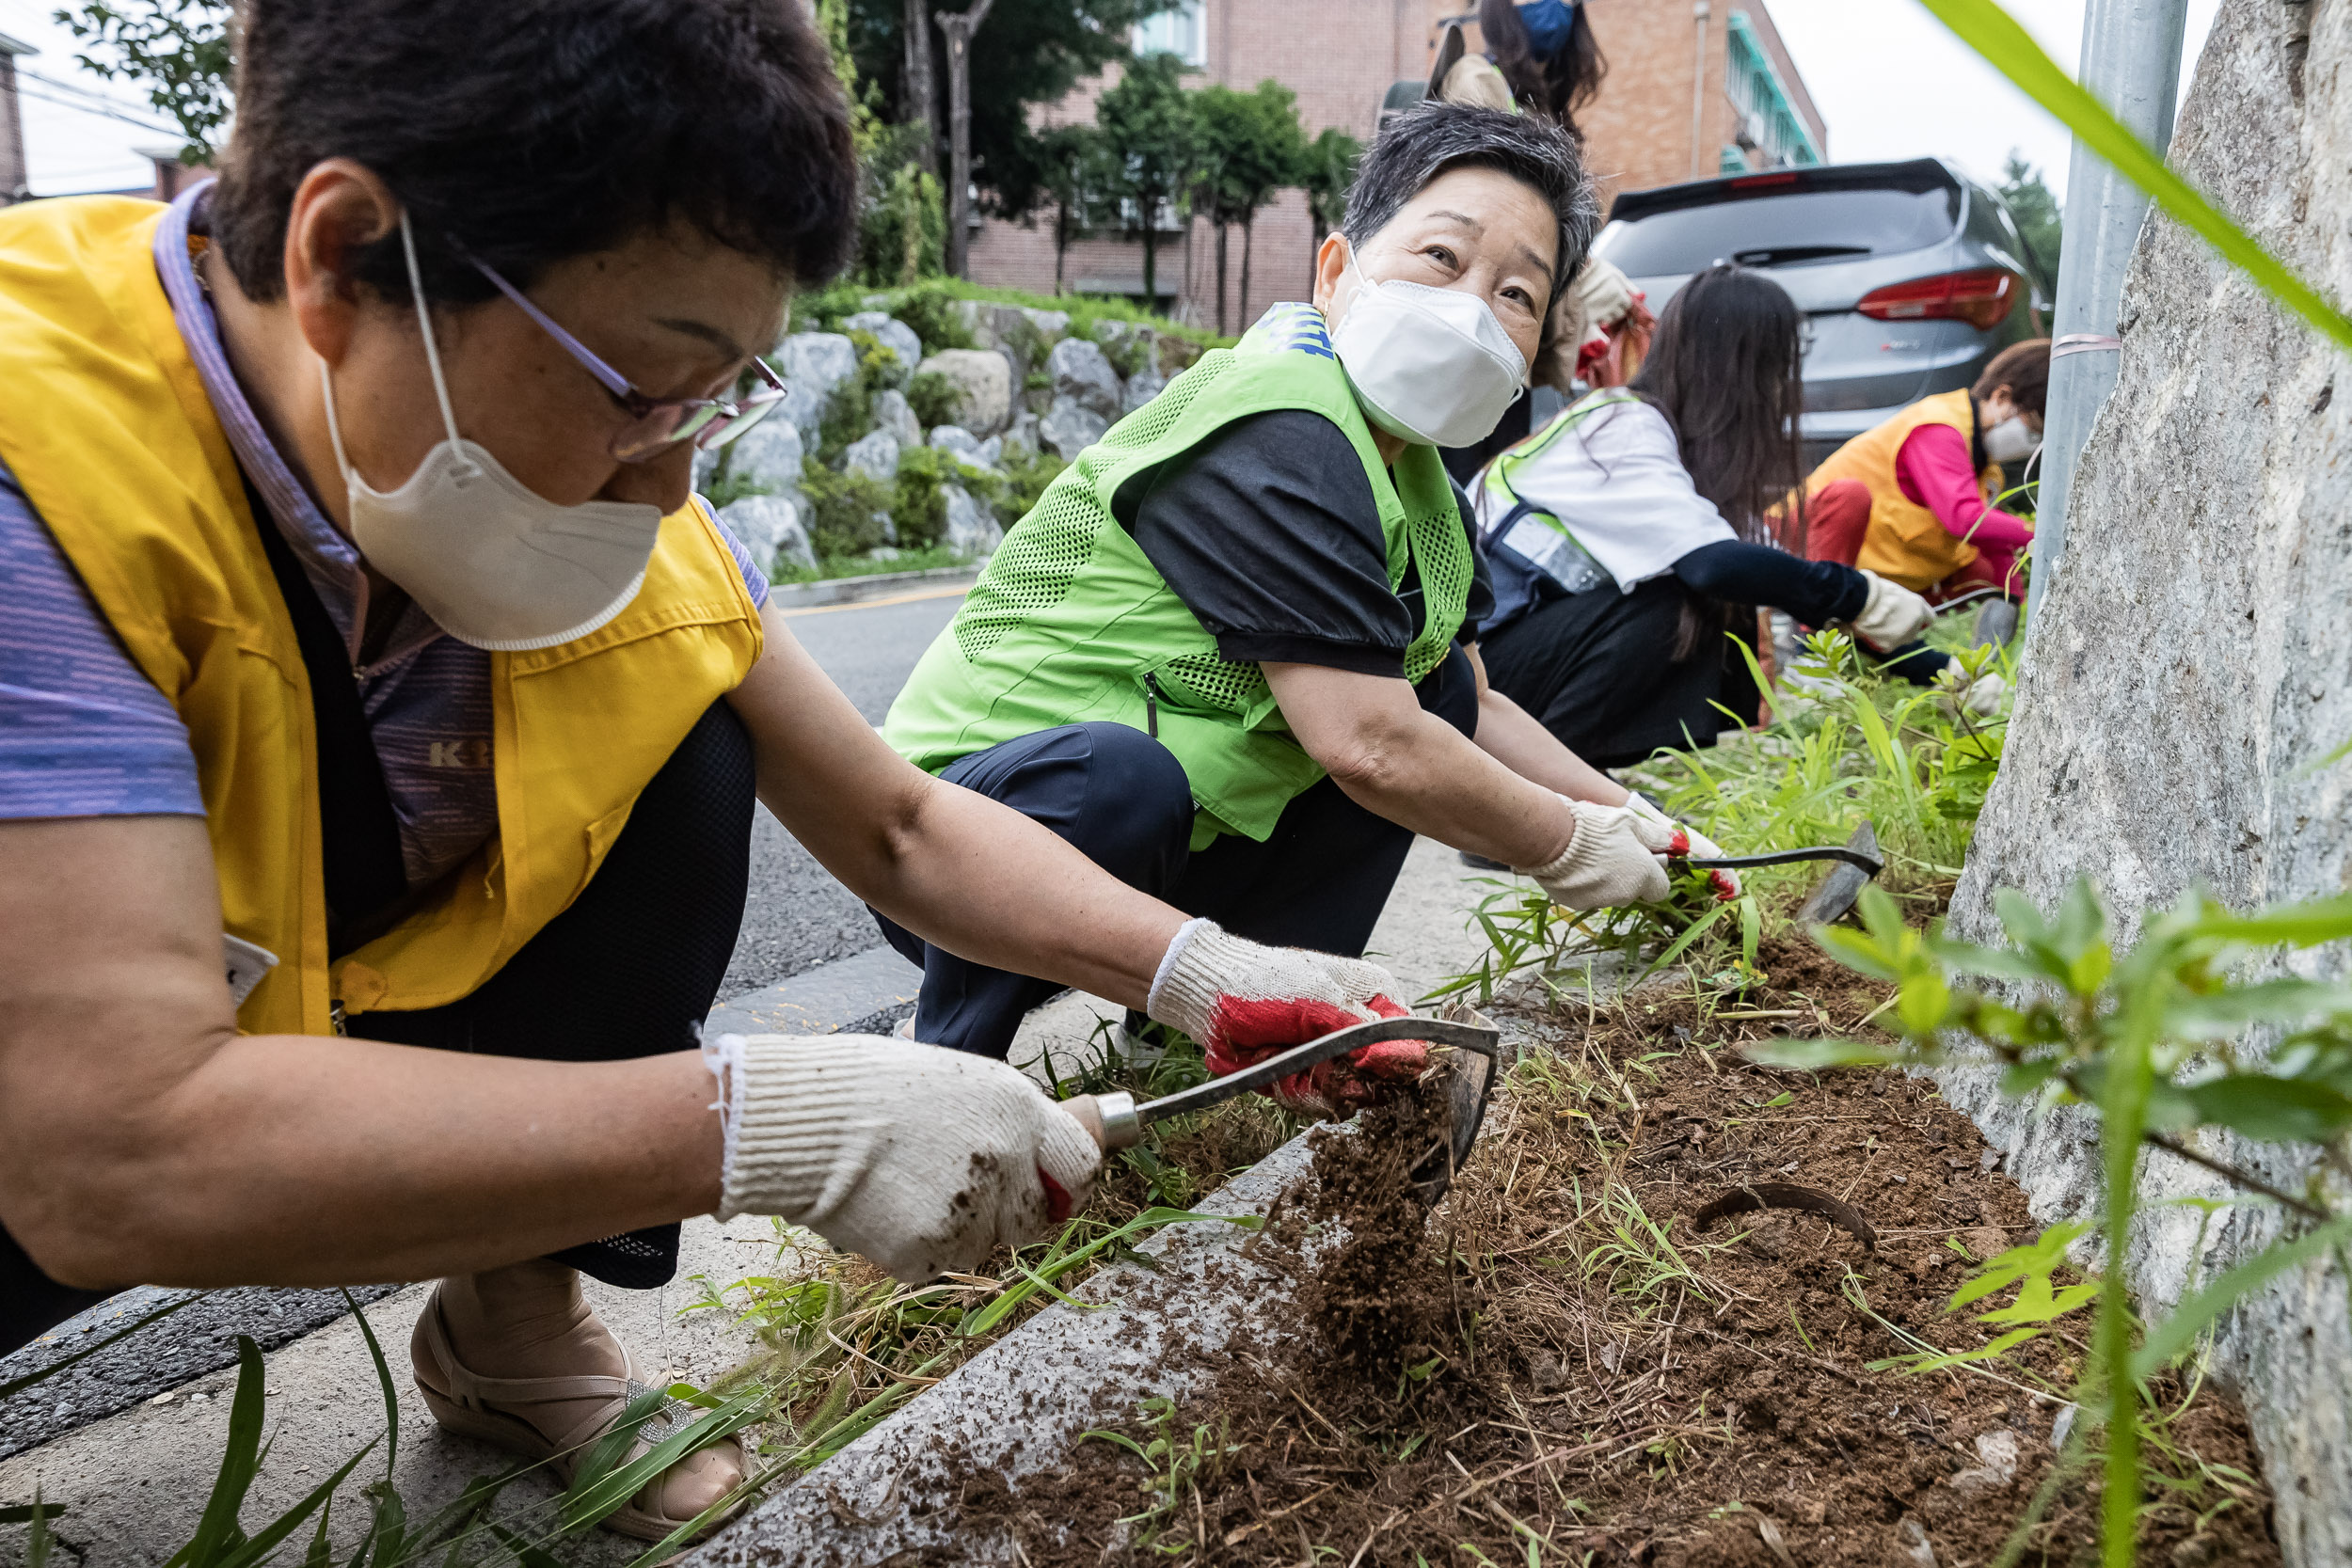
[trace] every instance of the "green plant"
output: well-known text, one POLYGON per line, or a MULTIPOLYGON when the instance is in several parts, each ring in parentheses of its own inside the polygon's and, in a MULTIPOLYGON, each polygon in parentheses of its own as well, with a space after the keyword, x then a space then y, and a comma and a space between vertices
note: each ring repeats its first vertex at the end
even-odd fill
MULTIPOLYGON (((2147 919, 2128 952, 2116 954, 2105 908, 2088 882, 2076 882, 2050 919, 2011 889, 1994 899, 2009 943, 1983 947, 1906 926, 1886 895, 1869 889, 1860 905, 1863 931, 1824 927, 1817 934, 1844 964, 1899 988, 1889 1023, 1901 1037, 1892 1048, 1848 1040, 1784 1041, 1750 1049, 1756 1058, 1788 1067, 1950 1061, 1947 1035, 1964 1036, 2002 1064, 2005 1092, 2086 1105, 2098 1117, 2104 1176, 2104 1233, 2107 1260, 2085 1401, 2104 1402, 2108 1438, 2104 1513, 2105 1559, 2114 1568, 2129 1563, 2140 1483, 2137 1440, 2145 1378, 2194 1347, 2198 1337, 2239 1297, 2292 1265, 2342 1249, 2352 1237, 2352 1216, 2331 1212, 2319 1191, 2320 1167, 2347 1172, 2346 1134, 2352 1132, 2352 986, 2287 974, 2250 979, 2237 973, 2259 955, 2352 940, 2352 895, 2238 913, 2199 893, 2147 919), (2142 1145, 2164 1148, 2288 1210, 2309 1227, 2273 1243, 2184 1300, 2137 1344, 2121 1279, 2137 1200, 2137 1162, 2142 1145), (2225 1129, 2254 1141, 2314 1144, 2321 1157, 2303 1194, 2292 1193, 2186 1140, 2204 1128, 2225 1129), (2001 982, 2012 997, 1954 977, 2001 982)), ((2020 1299, 2028 1320, 2044 1307, 2020 1299)), ((2034 1259, 2011 1271, 2029 1278, 2034 1259)))
POLYGON ((917 420, 927 430, 938 425, 953 423, 960 409, 961 398, 954 383, 938 371, 927 371, 916 373, 908 384, 905 394, 917 420))
POLYGON ((958 482, 961 466, 940 449, 917 446, 901 451, 890 509, 898 542, 901 548, 921 549, 936 546, 945 536, 946 517, 946 485, 958 482))
POLYGON ((820 562, 861 555, 886 542, 885 526, 894 493, 882 483, 860 472, 835 472, 815 457, 803 459, 803 493, 809 503, 808 525, 812 546, 820 562))
POLYGON ((131 0, 119 4, 87 0, 52 14, 91 51, 75 56, 76 63, 105 80, 121 79, 144 86, 150 104, 171 118, 185 140, 177 156, 193 166, 211 162, 214 139, 231 113, 231 7, 224 0, 131 0))
POLYGON ((1166 1555, 1178 1555, 1195 1545, 1191 1535, 1163 1541, 1189 1499, 1222 1478, 1226 1463, 1241 1447, 1231 1442, 1230 1423, 1222 1418, 1215 1426, 1196 1424, 1187 1432, 1179 1432, 1174 1402, 1156 1395, 1142 1402, 1139 1419, 1149 1436, 1143 1441, 1116 1431, 1090 1430, 1081 1433, 1080 1441, 1104 1441, 1126 1449, 1143 1462, 1147 1474, 1139 1487, 1151 1500, 1148 1508, 1120 1521, 1136 1527, 1137 1543, 1166 1555))

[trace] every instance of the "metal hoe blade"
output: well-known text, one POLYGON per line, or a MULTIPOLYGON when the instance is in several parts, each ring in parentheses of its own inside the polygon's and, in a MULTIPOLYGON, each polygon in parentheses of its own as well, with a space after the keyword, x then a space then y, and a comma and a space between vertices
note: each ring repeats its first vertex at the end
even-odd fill
MULTIPOLYGON (((1794 918, 1800 928, 1834 923, 1847 914, 1853 907, 1863 890, 1877 873, 1877 863, 1866 871, 1851 862, 1836 866, 1798 910, 1794 918)), ((1875 863, 1879 862, 1879 850, 1873 825, 1866 818, 1848 841, 1848 849, 1860 851, 1875 863)))

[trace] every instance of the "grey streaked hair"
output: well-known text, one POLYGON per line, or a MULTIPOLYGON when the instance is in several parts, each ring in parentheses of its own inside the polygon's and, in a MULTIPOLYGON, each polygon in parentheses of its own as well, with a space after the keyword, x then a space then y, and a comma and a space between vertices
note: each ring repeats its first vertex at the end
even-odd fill
POLYGON ((1389 224, 1407 202, 1442 174, 1463 167, 1492 168, 1535 188, 1557 215, 1558 230, 1552 282, 1553 298, 1584 261, 1599 222, 1598 204, 1577 136, 1544 119, 1429 100, 1393 116, 1380 131, 1360 163, 1341 228, 1352 245, 1359 247, 1389 224))

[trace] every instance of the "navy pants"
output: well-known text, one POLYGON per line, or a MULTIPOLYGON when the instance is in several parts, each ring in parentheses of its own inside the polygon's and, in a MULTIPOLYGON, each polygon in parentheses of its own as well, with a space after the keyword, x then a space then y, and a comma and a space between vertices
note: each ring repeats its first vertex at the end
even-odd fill
MULTIPOLYGON (((965 756, 943 770, 942 778, 996 800, 1046 826, 1119 879, 1251 941, 1360 957, 1404 863, 1414 834, 1354 802, 1327 777, 1292 800, 1266 842, 1227 833, 1198 853, 1187 852, 1196 810, 1183 766, 1161 742, 1125 724, 1093 721, 1044 730, 965 756)), ((971 963, 876 915, 886 941, 924 971, 914 1026, 916 1039, 1003 1059, 1024 1015, 1065 988, 1059 983, 971 963)), ((1417 689, 1423 706, 1469 736, 1478 721, 1475 674, 1458 647, 1417 689)))

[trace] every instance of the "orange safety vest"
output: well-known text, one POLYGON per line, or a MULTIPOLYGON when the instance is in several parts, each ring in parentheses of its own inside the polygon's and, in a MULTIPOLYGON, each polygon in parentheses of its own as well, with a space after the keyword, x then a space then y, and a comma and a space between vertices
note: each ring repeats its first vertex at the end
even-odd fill
POLYGON ((268 564, 232 451, 178 329, 151 258, 161 205, 129 198, 85 198, 20 204, 0 214, 0 455, 135 662, 178 710, 195 754, 227 934, 262 945, 280 960, 238 1009, 239 1027, 252 1033, 330 1033, 335 1004, 353 1011, 436 1007, 471 993, 580 893, 621 831, 639 794, 711 703, 741 682, 763 648, 758 613, 716 525, 693 503, 664 518, 642 590, 623 614, 582 639, 541 651, 490 654, 499 832, 428 902, 386 934, 329 965, 312 700, 292 622, 268 564))
MULTIPOLYGON (((1896 472, 1896 459, 1905 438, 1917 427, 1933 424, 1949 425, 1973 444, 1975 416, 1969 390, 1963 388, 1919 400, 1880 425, 1850 440, 1821 463, 1807 480, 1807 497, 1837 480, 1858 480, 1873 498, 1870 520, 1856 565, 1920 593, 1978 559, 1978 547, 1950 534, 1931 510, 1905 497, 1896 472)), ((2003 482, 2000 466, 1988 463, 1978 478, 1988 505, 2003 482)))

